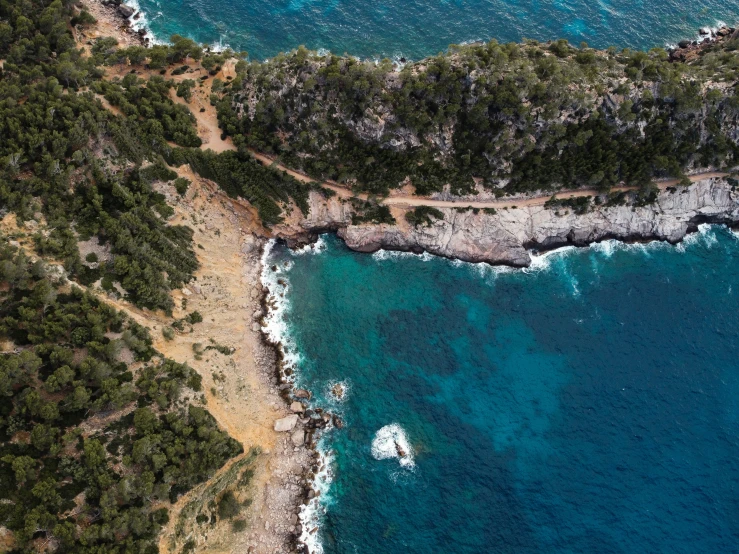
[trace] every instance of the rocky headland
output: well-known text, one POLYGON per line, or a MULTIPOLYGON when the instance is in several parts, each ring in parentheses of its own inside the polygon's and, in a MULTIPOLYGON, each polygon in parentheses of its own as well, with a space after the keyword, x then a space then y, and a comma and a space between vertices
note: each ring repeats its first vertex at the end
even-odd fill
POLYGON ((458 208, 438 208, 443 217, 435 220, 429 225, 409 225, 403 217, 404 207, 393 207, 396 224, 352 224, 352 207, 341 197, 326 198, 316 191, 310 194, 310 213, 305 217, 292 219, 275 229, 277 235, 291 244, 306 243, 321 232, 334 231, 344 240, 348 247, 361 252, 373 252, 380 249, 421 252, 467 261, 525 267, 531 264, 531 250, 546 250, 567 245, 583 246, 590 243, 612 238, 627 241, 663 240, 676 244, 701 223, 722 223, 730 225, 739 223, 739 193, 735 192, 737 181, 729 177, 712 177, 694 181, 690 186, 667 187, 659 191, 654 202, 646 205, 594 205, 584 214, 565 207, 547 207, 544 202, 516 207, 470 209, 462 202, 458 208))

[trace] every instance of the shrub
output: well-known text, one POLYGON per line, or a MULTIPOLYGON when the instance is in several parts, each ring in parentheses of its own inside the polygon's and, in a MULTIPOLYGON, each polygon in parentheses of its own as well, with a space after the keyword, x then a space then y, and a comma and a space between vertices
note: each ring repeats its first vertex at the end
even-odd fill
POLYGON ((427 206, 419 206, 413 210, 406 212, 406 219, 408 223, 416 227, 421 226, 427 227, 432 225, 434 220, 443 219, 443 212, 433 207, 427 206))
POLYGON ((180 196, 184 196, 186 193, 191 183, 188 179, 182 177, 178 177, 174 182, 175 189, 180 196))
POLYGON ((232 522, 232 530, 237 533, 245 531, 247 528, 247 522, 243 519, 237 519, 232 522))
POLYGON ((231 519, 240 514, 241 506, 235 497, 232 491, 226 491, 222 496, 218 503, 218 516, 222 519, 231 519))

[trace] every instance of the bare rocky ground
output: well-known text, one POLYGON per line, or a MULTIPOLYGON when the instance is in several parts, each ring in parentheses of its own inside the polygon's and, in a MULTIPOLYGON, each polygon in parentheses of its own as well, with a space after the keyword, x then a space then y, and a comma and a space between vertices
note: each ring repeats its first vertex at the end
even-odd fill
MULTIPOLYGON (((183 199, 169 185, 161 185, 160 190, 175 208, 176 214, 170 223, 185 223, 195 230, 194 242, 201 268, 197 273, 197 280, 175 293, 176 304, 186 303, 186 308, 175 311, 174 317, 179 318, 194 310, 200 311, 204 320, 168 342, 161 336, 161 323, 153 331, 158 349, 178 361, 185 361, 202 374, 208 409, 227 431, 244 445, 246 458, 254 447, 261 452, 256 458, 253 477, 247 487, 236 490, 238 500, 250 503, 244 514, 248 525, 243 532, 234 532, 229 522, 222 522, 213 527, 180 517, 180 510, 200 495, 204 504, 208 503, 208 484, 218 480, 218 475, 179 501, 172 514, 170 527, 163 535, 160 545, 162 552, 176 552, 184 540, 195 540, 197 552, 229 552, 282 553, 291 552, 295 534, 299 532, 296 515, 304 493, 304 474, 313 453, 305 444, 295 445, 290 433, 274 432, 275 421, 292 413, 280 393, 276 373, 276 357, 273 348, 262 341, 261 330, 263 289, 260 280, 263 240, 253 233, 263 233, 252 210, 232 201, 217 191, 216 185, 198 177, 185 166, 177 171, 193 182, 183 199), (230 356, 213 349, 206 349, 200 356, 196 352, 210 345, 220 345, 236 349, 230 356), (187 530, 172 543, 173 530, 181 522, 187 530)), ((218 473, 227 473, 231 463, 218 473)), ((293 433, 302 426, 298 421, 293 433)))
MULTIPOLYGON (((533 197, 527 200, 507 201, 502 207, 491 202, 489 207, 476 208, 459 201, 458 207, 449 207, 447 201, 438 208, 441 216, 429 225, 412 226, 404 219, 408 206, 388 202, 397 223, 352 225, 350 205, 338 194, 328 199, 314 190, 309 195, 310 212, 304 217, 296 213, 274 229, 291 244, 306 242, 319 230, 335 229, 349 248, 363 252, 373 252, 380 249, 421 252, 474 263, 482 262, 524 267, 532 263, 530 249, 545 250, 567 245, 584 246, 593 242, 613 238, 626 241, 663 240, 674 243, 681 240, 701 223, 722 223, 733 225, 739 224, 739 198, 736 188, 736 178, 727 173, 708 173, 692 176, 690 186, 675 186, 670 182, 661 183, 654 202, 645 206, 594 204, 584 213, 577 213, 569 207, 547 207, 545 197, 533 197)), ((588 190, 567 197, 585 196, 588 190)), ((431 204, 418 198, 418 204, 431 204)))

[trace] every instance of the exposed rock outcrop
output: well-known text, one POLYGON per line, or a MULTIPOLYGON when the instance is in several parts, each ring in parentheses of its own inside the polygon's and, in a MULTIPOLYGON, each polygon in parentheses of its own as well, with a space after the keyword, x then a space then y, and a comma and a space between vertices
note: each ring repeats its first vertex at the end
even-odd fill
POLYGON ((739 30, 732 27, 724 26, 715 30, 704 27, 699 30, 700 39, 692 41, 686 40, 678 42, 678 47, 669 51, 670 60, 679 62, 688 63, 693 61, 710 50, 713 45, 734 39, 739 38, 739 30))
POLYGON ((131 7, 126 5, 122 4, 118 6, 118 10, 121 15, 125 18, 128 18, 132 16, 135 12, 134 8, 131 7))
POLYGON ((293 414, 282 418, 275 421, 274 430, 278 432, 285 432, 292 431, 296 424, 298 420, 298 416, 293 414))
POLYGON ((380 249, 422 252, 465 261, 528 267, 531 262, 529 249, 549 249, 569 244, 582 245, 610 238, 632 241, 656 239, 677 242, 700 223, 711 222, 732 224, 739 223, 739 196, 728 179, 712 178, 695 182, 690 187, 662 190, 653 204, 642 207, 622 206, 596 207, 581 216, 562 208, 554 209, 540 205, 498 210, 496 214, 478 210, 440 209, 444 216, 429 226, 413 227, 402 222, 395 225, 351 224, 350 213, 345 204, 334 198, 327 201, 317 194, 311 196, 311 215, 300 221, 298 228, 284 229, 280 235, 294 242, 305 241, 310 234, 334 229, 349 247, 360 252, 373 252, 380 249))

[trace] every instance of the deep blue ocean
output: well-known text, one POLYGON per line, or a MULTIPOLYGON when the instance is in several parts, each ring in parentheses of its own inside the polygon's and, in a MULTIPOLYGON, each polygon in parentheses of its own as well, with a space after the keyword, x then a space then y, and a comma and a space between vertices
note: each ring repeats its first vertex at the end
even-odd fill
POLYGON ((724 227, 705 227, 682 244, 626 245, 612 241, 585 248, 551 252, 528 270, 499 269, 424 256, 382 252, 372 255, 352 253, 336 237, 324 236, 317 251, 294 253, 277 244, 270 255, 272 289, 284 292, 283 333, 290 356, 297 356, 298 382, 315 392, 314 403, 338 412, 346 425, 323 436, 323 448, 333 451, 332 482, 323 496, 322 526, 317 534, 327 554, 382 553, 392 554, 567 553, 726 553, 739 551, 739 238, 724 227), (347 391, 340 402, 330 391, 340 381, 347 391))
POLYGON ((566 38, 578 46, 584 40, 596 48, 610 46, 648 48, 695 37, 699 26, 714 26, 719 20, 732 24, 739 22, 739 0, 518 0, 229 0, 125 0, 130 4, 140 6, 146 17, 138 23, 146 24, 158 38, 166 40, 171 34, 179 33, 205 43, 229 45, 236 50, 247 50, 253 59, 261 59, 291 50, 302 44, 312 49, 326 49, 338 54, 346 52, 363 58, 402 57, 417 59, 445 50, 449 44, 475 40, 520 41, 523 37, 543 40, 566 38))

